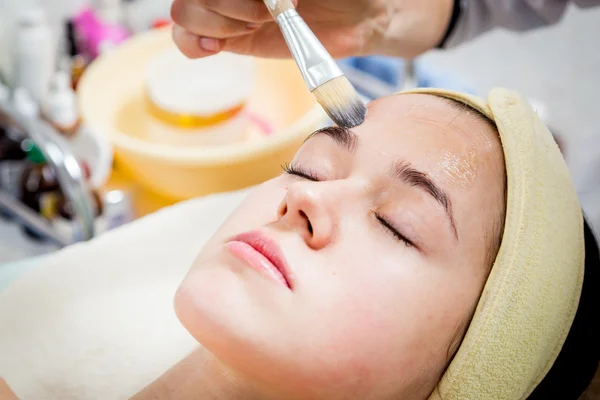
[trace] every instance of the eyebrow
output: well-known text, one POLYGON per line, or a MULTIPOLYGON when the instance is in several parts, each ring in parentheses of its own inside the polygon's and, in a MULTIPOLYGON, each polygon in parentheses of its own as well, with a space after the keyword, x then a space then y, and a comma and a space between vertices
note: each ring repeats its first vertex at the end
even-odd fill
POLYGON ((421 189, 432 196, 444 209, 449 219, 455 237, 458 241, 458 234, 452 208, 451 200, 447 193, 440 188, 427 174, 414 168, 410 163, 403 161, 396 161, 390 170, 390 175, 395 178, 401 180, 410 185, 421 189))
POLYGON ((329 137, 333 140, 339 145, 346 150, 354 154, 358 145, 358 135, 349 129, 337 126, 331 126, 316 131, 309 135, 305 141, 305 142, 314 137, 320 135, 325 135, 329 137))
MULTIPOLYGON (((389 173, 391 177, 402 181, 412 186, 423 190, 436 200, 444 209, 447 215, 455 237, 458 241, 458 233, 453 213, 452 204, 451 200, 448 194, 437 185, 425 172, 418 170, 408 162, 404 161, 395 161, 390 169, 389 173)), ((325 135, 329 137, 340 146, 353 154, 356 150, 359 142, 358 134, 348 129, 336 126, 332 126, 315 131, 304 141, 306 142, 311 138, 320 135, 325 135)))

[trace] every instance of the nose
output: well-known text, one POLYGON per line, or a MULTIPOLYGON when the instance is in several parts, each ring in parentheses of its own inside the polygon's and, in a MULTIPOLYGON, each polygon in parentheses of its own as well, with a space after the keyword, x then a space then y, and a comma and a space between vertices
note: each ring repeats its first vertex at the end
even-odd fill
POLYGON ((324 248, 330 243, 334 234, 335 221, 334 210, 331 206, 331 192, 325 189, 326 182, 298 182, 293 184, 288 188, 287 192, 278 209, 278 222, 287 228, 295 231, 300 234, 307 245, 311 248, 317 250, 324 248))

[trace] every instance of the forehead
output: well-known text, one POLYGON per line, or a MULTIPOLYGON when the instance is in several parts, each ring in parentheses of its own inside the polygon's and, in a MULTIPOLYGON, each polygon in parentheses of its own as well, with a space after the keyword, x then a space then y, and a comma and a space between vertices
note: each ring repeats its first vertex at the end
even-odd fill
POLYGON ((503 172, 503 156, 497 131, 472 110, 439 97, 422 94, 400 94, 377 100, 370 104, 368 117, 362 125, 353 129, 361 139, 361 146, 377 151, 379 158, 386 161, 399 158, 413 163, 441 184, 463 189, 474 186, 479 176, 494 172, 503 172))

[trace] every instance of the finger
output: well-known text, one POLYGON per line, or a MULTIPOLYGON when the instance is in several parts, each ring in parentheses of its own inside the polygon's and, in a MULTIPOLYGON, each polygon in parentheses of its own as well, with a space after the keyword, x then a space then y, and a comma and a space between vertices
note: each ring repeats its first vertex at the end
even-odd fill
POLYGON ((224 45, 224 40, 220 39, 204 37, 200 37, 192 33, 177 25, 174 25, 172 31, 174 42, 183 54, 190 58, 200 58, 216 54, 220 52, 224 45))
POLYGON ((273 20, 273 18, 262 0, 198 0, 196 1, 208 9, 212 11, 230 18, 249 22, 260 23, 269 22, 273 20))
POLYGON ((14 392, 13 392, 2 378, 0 378, 0 399, 9 400, 18 400, 18 399, 14 392))
POLYGON ((172 5, 171 10, 171 16, 174 22, 189 31, 199 36, 215 38, 226 38, 246 34, 258 29, 259 25, 250 22, 238 20, 221 15, 204 7, 194 2, 179 0, 175 0, 172 5))

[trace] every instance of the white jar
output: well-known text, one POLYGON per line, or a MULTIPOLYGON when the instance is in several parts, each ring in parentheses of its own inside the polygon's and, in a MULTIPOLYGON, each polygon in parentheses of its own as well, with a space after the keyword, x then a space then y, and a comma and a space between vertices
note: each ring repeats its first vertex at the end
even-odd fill
POLYGON ((149 63, 146 78, 146 100, 150 123, 148 135, 150 140, 166 144, 193 145, 221 145, 238 141, 246 136, 248 127, 247 103, 254 87, 255 74, 254 61, 251 57, 227 53, 223 53, 202 59, 190 60, 175 49, 162 52, 149 63))
POLYGON ((40 103, 46 94, 51 77, 54 70, 54 61, 55 55, 52 31, 47 23, 44 10, 40 7, 32 7, 21 11, 18 18, 18 25, 14 47, 13 69, 14 81, 14 87, 24 87, 35 101, 40 103))

